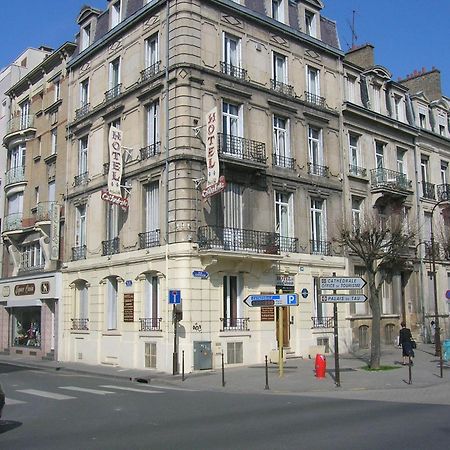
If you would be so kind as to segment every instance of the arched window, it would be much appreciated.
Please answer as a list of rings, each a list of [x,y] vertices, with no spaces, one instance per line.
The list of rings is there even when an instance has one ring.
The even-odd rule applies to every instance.
[[[369,348],[369,328],[367,325],[363,325],[359,327],[359,348],[361,349],[365,349]]]
[[[75,291],[75,299],[73,311],[74,311],[74,317],[71,319],[72,323],[72,330],[89,330],[89,316],[88,293],[88,283],[84,280],[78,280],[74,283]]]
[[[384,330],[385,332],[385,344],[390,345],[394,344],[395,342],[396,335],[395,334],[395,325],[391,323],[386,325]]]

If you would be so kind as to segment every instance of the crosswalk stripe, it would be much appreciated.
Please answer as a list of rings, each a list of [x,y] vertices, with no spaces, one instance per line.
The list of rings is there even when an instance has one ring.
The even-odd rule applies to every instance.
[[[26,403],[25,401],[17,400],[6,397],[5,402],[5,404],[9,406],[10,405],[22,404]]]
[[[146,393],[154,394],[155,393],[164,393],[161,391],[150,390],[144,389],[138,389],[130,387],[126,387],[109,385],[101,385],[100,387],[112,389],[123,390],[135,392]]]
[[[59,387],[59,389],[64,389],[68,390],[75,391],[90,393],[98,395],[103,395],[112,394],[115,392],[101,390],[85,388],[73,386],[61,386],[63,387]]]
[[[62,400],[75,399],[76,397],[69,396],[61,394],[46,391],[31,389],[27,389],[23,390],[17,390],[17,392],[43,397],[58,400]]]

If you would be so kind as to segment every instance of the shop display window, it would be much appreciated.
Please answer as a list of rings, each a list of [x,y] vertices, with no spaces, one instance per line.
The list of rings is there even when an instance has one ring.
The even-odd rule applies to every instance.
[[[12,313],[12,337],[13,345],[17,346],[40,347],[41,343],[41,307],[23,307],[21,308],[13,308]]]

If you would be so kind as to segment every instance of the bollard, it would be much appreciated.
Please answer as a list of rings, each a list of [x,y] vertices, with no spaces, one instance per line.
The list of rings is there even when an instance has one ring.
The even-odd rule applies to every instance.
[[[412,384],[412,367],[413,363],[412,362],[411,356],[409,356],[409,360],[408,369],[409,377],[408,384]]]
[[[225,387],[225,383],[224,368],[224,356],[223,351],[221,355],[222,363],[222,386]]]
[[[266,354],[265,357],[265,379],[266,383],[265,386],[265,390],[269,390],[268,377],[268,358]]]
[[[185,375],[184,358],[184,350],[182,350],[182,381],[185,381]]]
[[[315,363],[315,376],[318,378],[325,378],[326,370],[326,360],[325,356],[320,354],[316,354]]]

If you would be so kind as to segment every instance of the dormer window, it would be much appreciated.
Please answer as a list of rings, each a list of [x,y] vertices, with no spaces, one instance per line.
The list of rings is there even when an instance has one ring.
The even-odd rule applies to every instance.
[[[399,121],[404,121],[404,119],[403,98],[401,96],[395,95],[394,98],[394,107],[395,119]]]
[[[315,37],[316,37],[316,15],[312,12],[308,10],[305,10],[305,33],[310,36]]]
[[[272,0],[272,18],[277,21],[284,22],[284,0]]]
[[[81,29],[80,42],[80,51],[84,50],[90,45],[91,41],[91,26],[92,25],[88,24]]]
[[[113,28],[118,25],[121,21],[122,19],[122,15],[121,0],[116,0],[111,6],[110,15],[111,13],[111,28]]]
[[[425,129],[427,128],[427,122],[426,118],[427,114],[427,110],[425,108],[421,107],[419,107],[418,115],[419,123],[419,127]]]

